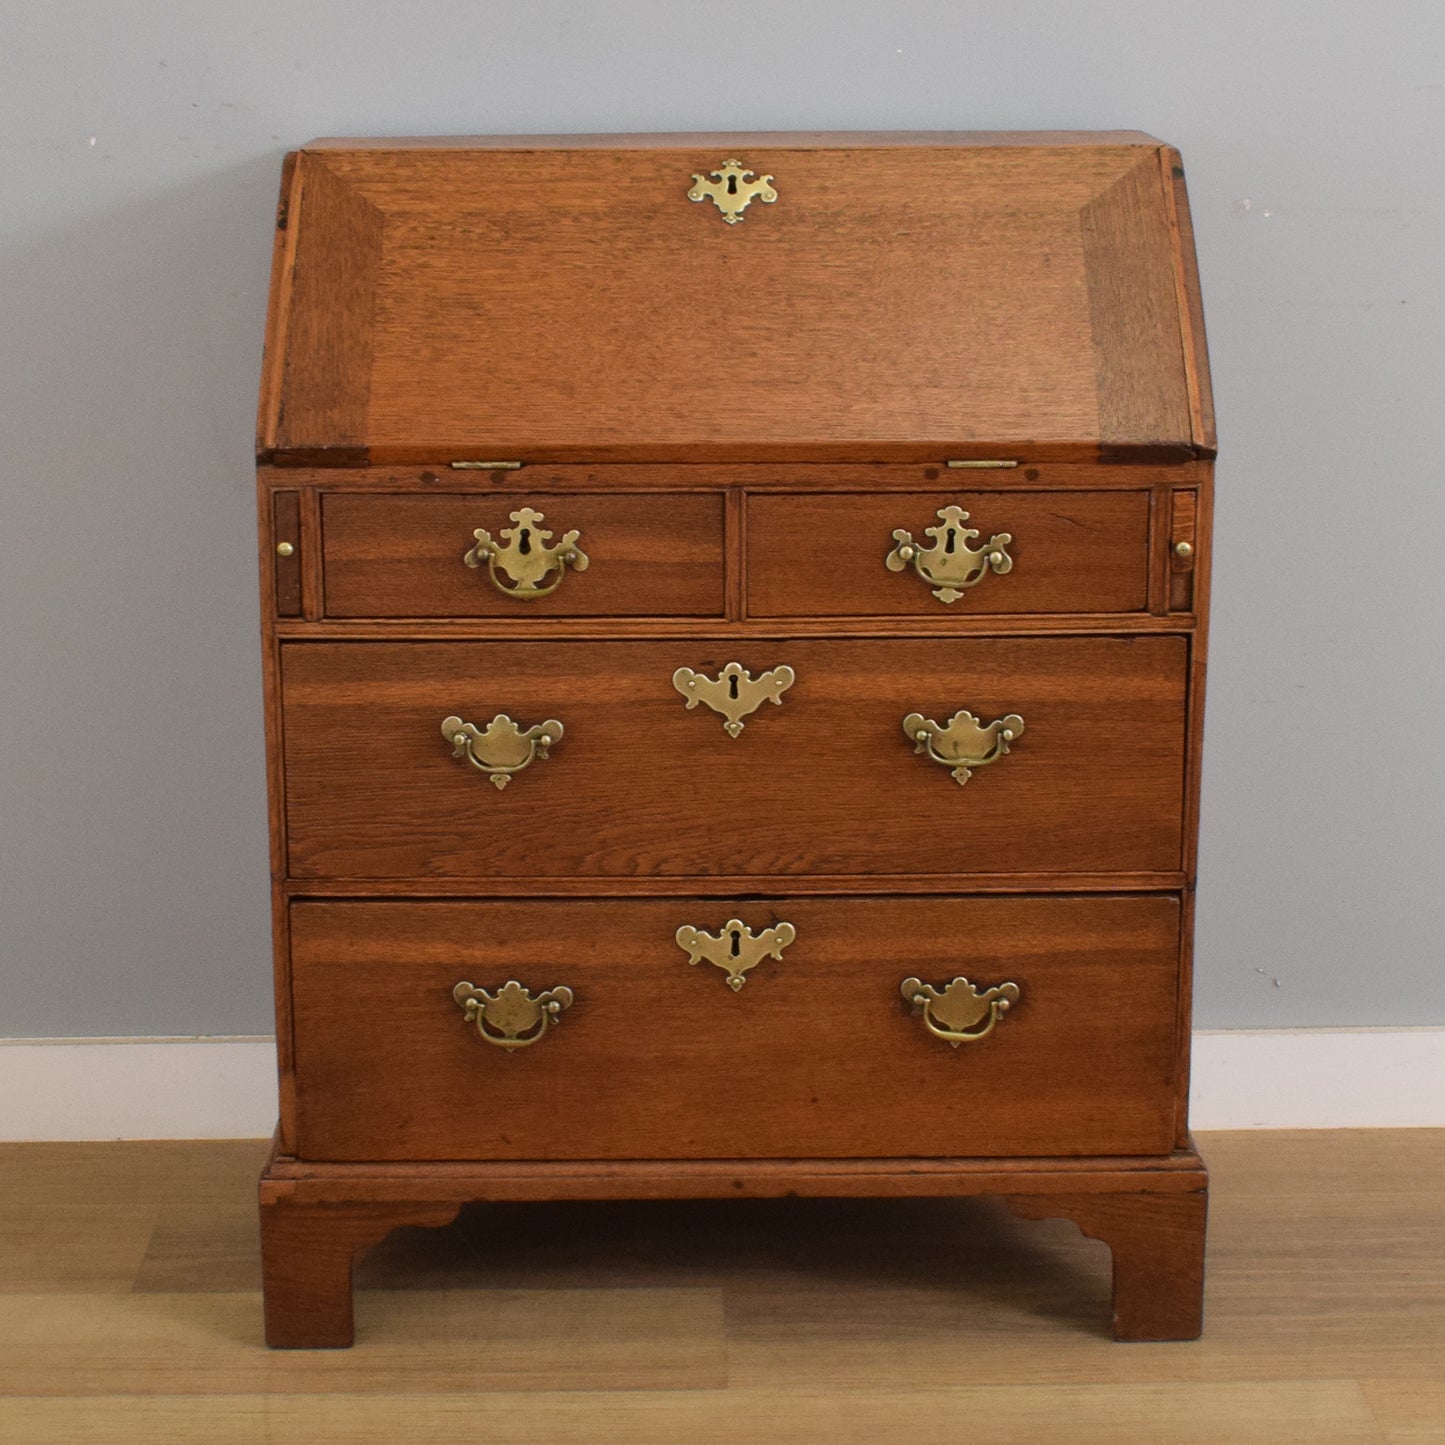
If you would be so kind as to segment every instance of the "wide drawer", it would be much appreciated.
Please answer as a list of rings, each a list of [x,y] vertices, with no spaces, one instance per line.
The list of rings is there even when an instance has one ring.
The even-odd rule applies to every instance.
[[[1181,866],[1187,643],[1177,636],[1131,638],[609,642],[291,643],[281,649],[289,872],[300,878],[528,878],[648,876],[941,875],[1170,870]],[[562,739],[498,788],[443,736],[445,719],[484,731],[499,713],[526,730],[560,723]],[[943,725],[965,708],[991,727],[996,752],[1005,720],[1024,726],[1007,755],[968,771],[935,762],[903,728],[913,714]],[[686,667],[726,691],[725,666],[737,659],[755,678],[783,664],[795,677],[776,707],[765,700],[730,737],[724,716],[681,695],[674,674]]]
[[[1179,1082],[1177,1016],[1179,905],[1172,895],[976,898],[584,901],[570,902],[299,902],[291,908],[292,988],[300,1157],[325,1160],[1087,1155],[1163,1153],[1172,1147]],[[693,966],[675,934],[683,926],[719,935],[734,916],[757,932],[788,923],[792,940],[744,974],[739,989],[705,957]],[[459,983],[496,995],[512,980],[534,995],[564,986],[572,997],[550,1029],[504,1013],[494,1036],[536,1039],[515,1049],[487,1041],[453,994]],[[961,975],[981,994],[1000,989],[1012,1007],[969,1022],[909,1004],[901,988],[910,977],[939,991]],[[980,1035],[955,1046],[930,1033],[929,1020],[946,1032]]]
[[[719,616],[724,611],[724,507],[721,492],[625,494],[328,494],[321,498],[325,611],[331,617]],[[587,565],[544,566],[572,531]],[[477,528],[492,537],[498,556],[465,560],[478,546]]]
[[[751,616],[962,616],[1008,614],[1130,613],[1146,609],[1149,553],[1149,494],[1144,490],[1084,491],[1075,490],[840,494],[752,494],[747,501],[748,610]]]

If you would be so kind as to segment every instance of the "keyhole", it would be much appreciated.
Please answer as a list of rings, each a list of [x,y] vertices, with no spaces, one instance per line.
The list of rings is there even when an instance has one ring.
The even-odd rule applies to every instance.
[[[951,527],[946,529],[945,540],[945,553],[949,555],[953,554],[955,550],[955,529]]]
[[[740,934],[738,930],[730,930],[731,945],[730,952],[732,957],[737,958],[740,954]]]
[[[731,700],[737,700],[739,696],[739,689],[738,678],[735,674],[729,677],[729,695]]]
[[[729,175],[727,179],[727,188],[729,196],[737,194],[737,177],[734,175]]]
[[[521,555],[529,555],[531,550],[530,539],[530,531],[527,527],[520,530],[518,542],[518,550]]]

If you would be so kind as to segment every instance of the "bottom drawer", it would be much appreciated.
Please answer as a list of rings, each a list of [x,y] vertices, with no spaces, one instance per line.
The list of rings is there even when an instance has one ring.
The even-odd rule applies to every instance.
[[[1159,1154],[1172,1149],[1181,1081],[1176,1037],[1180,911],[1175,896],[1109,895],[857,899],[298,902],[290,910],[299,1157],[311,1160],[414,1160]],[[979,999],[964,985],[923,1008],[903,997],[910,976],[939,992],[961,974],[979,991],[1016,986]],[[558,1013],[541,1016],[519,992],[498,993],[512,979],[534,995],[563,986]],[[479,1018],[453,992],[462,983],[487,991]],[[749,931],[724,929],[736,917]]]

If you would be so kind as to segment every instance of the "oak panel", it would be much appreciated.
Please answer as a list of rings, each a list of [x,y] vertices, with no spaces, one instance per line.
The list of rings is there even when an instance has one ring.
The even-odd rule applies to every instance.
[[[822,460],[769,463],[738,461],[667,465],[648,462],[551,464],[530,461],[515,469],[478,471],[417,465],[303,465],[293,459],[282,465],[258,465],[258,478],[264,486],[281,489],[301,488],[360,493],[451,493],[463,491],[524,502],[530,493],[722,491],[731,488],[791,492],[932,492],[951,486],[964,487],[973,495],[988,491],[1113,491],[1203,484],[1211,474],[1211,463],[1175,457],[1168,465],[1135,459],[1111,464],[1039,461],[999,468],[951,469],[938,457],[915,465],[833,462]],[[484,483],[463,484],[466,477],[485,479]]]
[[[286,618],[300,617],[302,613],[301,501],[299,493],[292,491],[278,491],[272,494],[273,513],[270,539],[273,549],[273,580],[276,616]],[[291,550],[285,555],[274,549],[287,545]],[[268,541],[267,535],[263,528],[262,541]]]
[[[697,136],[647,148],[472,149],[308,148],[299,154],[300,200],[288,223],[301,229],[279,344],[288,354],[266,428],[281,452],[400,457],[708,456],[739,447],[805,457],[822,446],[867,457],[980,444],[1193,447],[1190,401],[1175,289],[1173,214],[1154,141],[1102,136],[1097,144],[826,147],[778,138]],[[688,201],[693,175],[712,172],[736,147],[748,168],[774,176],[779,198],[729,227],[711,204]]]
[[[549,616],[720,616],[724,608],[724,503],[722,493],[590,494],[559,495],[528,492],[508,497],[474,493],[369,495],[329,494],[322,497],[326,616],[334,618],[508,617],[526,621]],[[585,571],[569,570],[554,593],[527,602],[504,595],[491,581],[486,567],[468,568],[462,558],[475,544],[474,530],[482,526],[503,546],[502,532],[514,526],[513,514],[524,505],[542,513],[554,547],[574,528],[589,564]]]
[[[1149,499],[1142,491],[1074,493],[959,490],[872,495],[761,495],[748,497],[748,611],[753,616],[916,616],[958,618],[998,614],[1126,613],[1147,607]],[[955,544],[981,551],[993,534],[1008,533],[1012,569],[1001,576],[991,571],[953,603],[943,603],[911,565],[894,574],[883,563],[895,546],[894,529],[906,529],[923,549],[936,544],[925,529],[941,525],[936,513],[950,505],[961,505],[978,537]]]
[[[365,903],[299,902],[291,910],[300,1153],[309,1160],[1088,1155],[1166,1153],[1171,1148],[1175,1086],[1175,973],[1180,911],[1176,897],[1046,897],[910,900],[642,901]],[[940,986],[965,969],[979,986],[1015,981],[1021,998],[987,1039],[955,1049],[930,1035],[898,991],[910,974]],[[567,984],[576,1000],[542,1041],[513,1053],[485,1043],[450,995],[461,980],[494,990],[513,977],[534,991]],[[798,933],[780,960],[759,963],[736,993],[713,964],[691,965],[673,936],[682,923],[716,930],[735,913],[757,931],[785,918]]]
[[[1184,638],[1124,638],[592,643],[287,643],[282,648],[288,847],[292,877],[749,876],[765,881],[796,874],[940,875],[1159,870],[1179,867],[1184,796]],[[1016,711],[1027,726],[1012,751],[959,787],[944,768],[917,754],[900,724],[915,709],[941,722],[965,706],[988,722]],[[481,725],[502,711],[523,725],[558,719],[568,731],[554,750],[500,790],[451,751],[439,728],[453,714]],[[776,707],[766,701],[733,739],[708,707],[687,708],[670,680],[681,665],[713,676],[734,659],[757,674],[786,662],[798,679]]]

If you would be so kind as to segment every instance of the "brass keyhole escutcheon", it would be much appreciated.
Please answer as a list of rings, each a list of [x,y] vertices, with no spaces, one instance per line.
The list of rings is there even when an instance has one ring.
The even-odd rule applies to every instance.
[[[693,186],[688,192],[688,198],[694,202],[713,201],[729,226],[736,225],[744,219],[743,213],[755,198],[769,205],[777,200],[777,192],[772,183],[774,177],[770,174],[754,180],[754,171],[746,168],[736,159],[724,160],[717,169],[707,173],[713,179],[705,181],[703,173],[692,173]]]
[[[792,686],[796,676],[791,666],[779,665],[754,678],[740,663],[730,662],[713,679],[688,667],[678,668],[672,679],[674,687],[687,701],[686,706],[691,711],[701,702],[724,718],[724,729],[730,737],[737,738],[744,729],[743,720],[766,701],[781,705],[783,693]]]
[[[464,563],[473,570],[485,564],[492,582],[502,594],[521,601],[535,600],[548,596],[560,586],[569,570],[580,572],[587,570],[589,559],[578,544],[581,533],[575,530],[567,531],[557,545],[550,545],[553,533],[541,527],[545,515],[527,505],[509,515],[515,526],[501,531],[502,542],[497,542],[486,528],[476,528],[473,534],[476,543],[463,557]],[[508,579],[505,583],[499,573]]]
[[[925,535],[935,539],[930,547],[920,546],[907,529],[897,529],[892,533],[895,545],[885,558],[885,565],[890,571],[901,572],[911,565],[919,577],[932,587],[934,597],[945,603],[953,603],[963,596],[964,590],[977,585],[990,570],[1001,576],[1012,570],[1013,561],[1006,549],[1013,537],[1008,533],[993,534],[982,548],[971,548],[968,543],[980,535],[979,531],[965,526],[970,514],[955,504],[937,511],[940,525],[924,529]]]
[[[796,939],[796,930],[790,922],[781,921],[757,934],[739,919],[729,919],[719,934],[713,935],[690,925],[681,926],[675,935],[678,945],[689,954],[688,962],[693,965],[705,960],[724,970],[728,975],[726,983],[736,993],[744,986],[746,973],[768,957],[781,961],[782,951]]]

